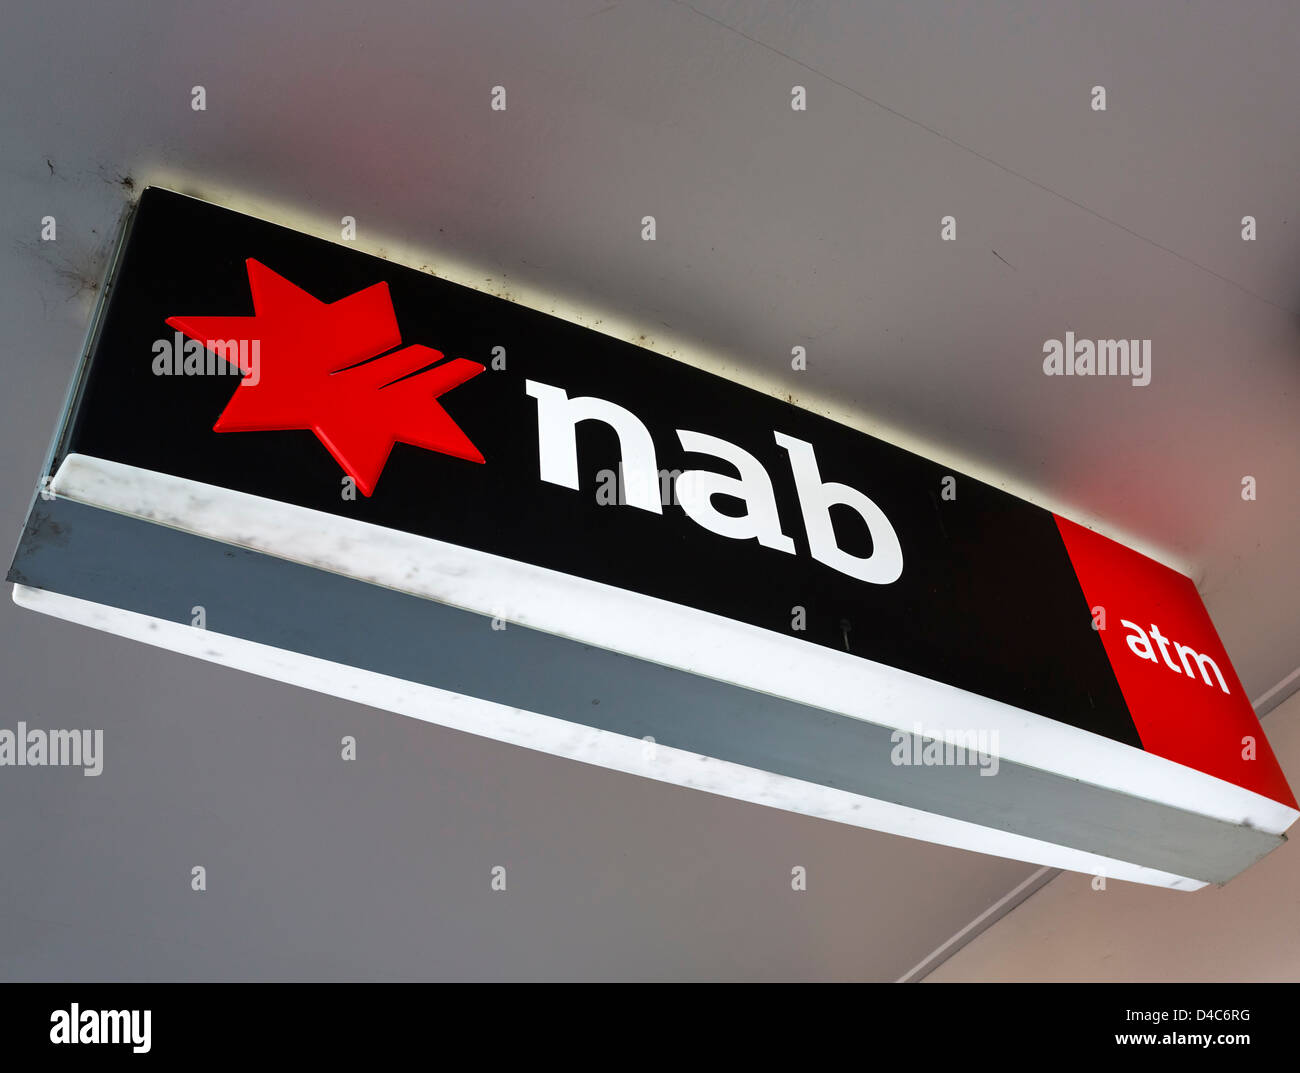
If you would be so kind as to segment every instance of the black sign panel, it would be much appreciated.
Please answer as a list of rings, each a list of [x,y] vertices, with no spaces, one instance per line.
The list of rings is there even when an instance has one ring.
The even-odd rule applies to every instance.
[[[899,448],[716,376],[571,323],[385,260],[173,193],[150,188],[138,206],[71,430],[60,448],[270,498],[491,553],[692,607],[923,675],[1141,748],[1139,739],[1052,514]],[[306,428],[258,431],[256,415],[241,430],[214,431],[240,387],[230,374],[157,375],[158,342],[177,338],[176,319],[253,316],[249,260],[306,296],[285,292],[282,329],[317,333],[328,343],[362,324],[388,336],[374,291],[336,324],[309,303],[337,303],[385,282],[400,337],[382,346],[432,349],[402,351],[391,376],[438,376],[418,370],[435,361],[464,362],[436,403],[483,460],[467,452],[397,443],[369,493],[344,498],[339,454]],[[660,469],[734,472],[715,457],[684,451],[676,430],[697,431],[741,447],[766,468],[793,554],[709,531],[670,501],[659,513],[607,501],[598,474],[619,468],[620,443],[611,426],[593,419],[578,423],[579,490],[540,479],[538,400],[527,392],[528,380],[610,402],[633,413],[651,433]],[[821,481],[842,483],[870,497],[889,520],[903,553],[902,575],[890,583],[866,583],[813,558],[787,451],[776,433],[812,444]],[[848,507],[831,507],[836,543],[858,557],[872,553],[872,533],[860,515]],[[326,406],[305,378],[297,395],[268,347],[260,374],[303,407]],[[743,513],[741,501],[717,500],[723,513]],[[954,500],[941,495],[948,476],[956,477]],[[374,391],[393,391],[392,381],[375,376]]]

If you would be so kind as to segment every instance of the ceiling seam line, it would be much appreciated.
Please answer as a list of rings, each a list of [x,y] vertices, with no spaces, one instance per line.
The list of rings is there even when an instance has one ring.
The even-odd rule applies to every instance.
[[[1148,237],[1120,222],[966,145],[941,131],[894,108],[792,56],[680,0],[673,0],[699,16],[792,63],[878,108],[950,144],[960,150],[1056,198],[1154,248],[1159,250],[1265,304],[1293,316],[1300,315],[1300,310],[1277,302],[1187,256]]]

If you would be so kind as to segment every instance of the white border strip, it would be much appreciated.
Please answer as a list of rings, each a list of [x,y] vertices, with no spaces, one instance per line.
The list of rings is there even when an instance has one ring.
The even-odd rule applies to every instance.
[[[50,486],[56,495],[82,503],[516,623],[537,630],[909,733],[921,722],[929,732],[996,730],[1000,758],[1133,796],[1272,834],[1282,834],[1300,815],[1295,809],[1233,784],[1122,743],[909,672],[702,611],[510,559],[365,522],[89,456],[69,454]]]
[[[329,695],[417,718],[427,722],[578,761],[736,799],[945,846],[1177,890],[1196,890],[1207,885],[1201,881],[906,807],[519,709],[211,631],[17,584],[12,595],[18,606],[114,634]]]

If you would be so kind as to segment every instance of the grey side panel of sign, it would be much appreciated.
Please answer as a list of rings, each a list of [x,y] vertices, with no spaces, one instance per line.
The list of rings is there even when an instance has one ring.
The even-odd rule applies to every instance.
[[[202,604],[212,631],[527,710],[701,755],[1210,882],[1225,882],[1281,844],[1281,838],[1002,760],[996,777],[982,776],[977,765],[894,766],[891,729],[519,626],[493,631],[489,619],[479,614],[67,500],[37,500],[8,580],[186,625],[193,605]]]

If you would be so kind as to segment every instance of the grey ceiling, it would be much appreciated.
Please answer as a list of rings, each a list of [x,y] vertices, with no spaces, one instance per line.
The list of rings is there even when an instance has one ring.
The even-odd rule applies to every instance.
[[[157,181],[237,206],[272,205],[303,226],[355,215],[365,244],[506,294],[552,297],[561,310],[890,434],[1130,539],[1194,573],[1251,696],[1263,695],[1296,668],[1300,462],[1295,404],[1300,387],[1299,8],[1294,3],[949,5],[941,3],[591,3],[45,4],[6,11],[0,43],[4,399],[0,505],[15,540],[130,188]],[[106,774],[96,780],[57,770],[0,770],[0,976],[23,978],[898,978],[1036,869],[810,820],[565,762],[344,703],[18,612],[0,609],[5,706],[1,721],[106,728]],[[1153,339],[1151,386],[1042,376],[1041,345],[1064,334]],[[359,761],[336,761],[341,734],[359,735]],[[509,891],[489,892],[489,868],[508,867]],[[957,216],[958,242],[939,242],[939,218]],[[193,864],[208,867],[209,891],[189,892]],[[58,242],[37,241],[43,215],[58,218]],[[789,890],[793,865],[809,868],[809,892]],[[808,346],[809,370],[789,370],[794,344]],[[1258,478],[1259,501],[1240,500],[1241,476]],[[789,109],[794,84],[808,87],[808,112]],[[508,111],[488,110],[493,85],[507,87]],[[1259,241],[1241,242],[1241,217],[1257,217]],[[658,242],[638,237],[645,214],[657,216]],[[1090,89],[1106,86],[1108,111],[1090,110]],[[206,87],[207,111],[190,110],[193,85]]]

